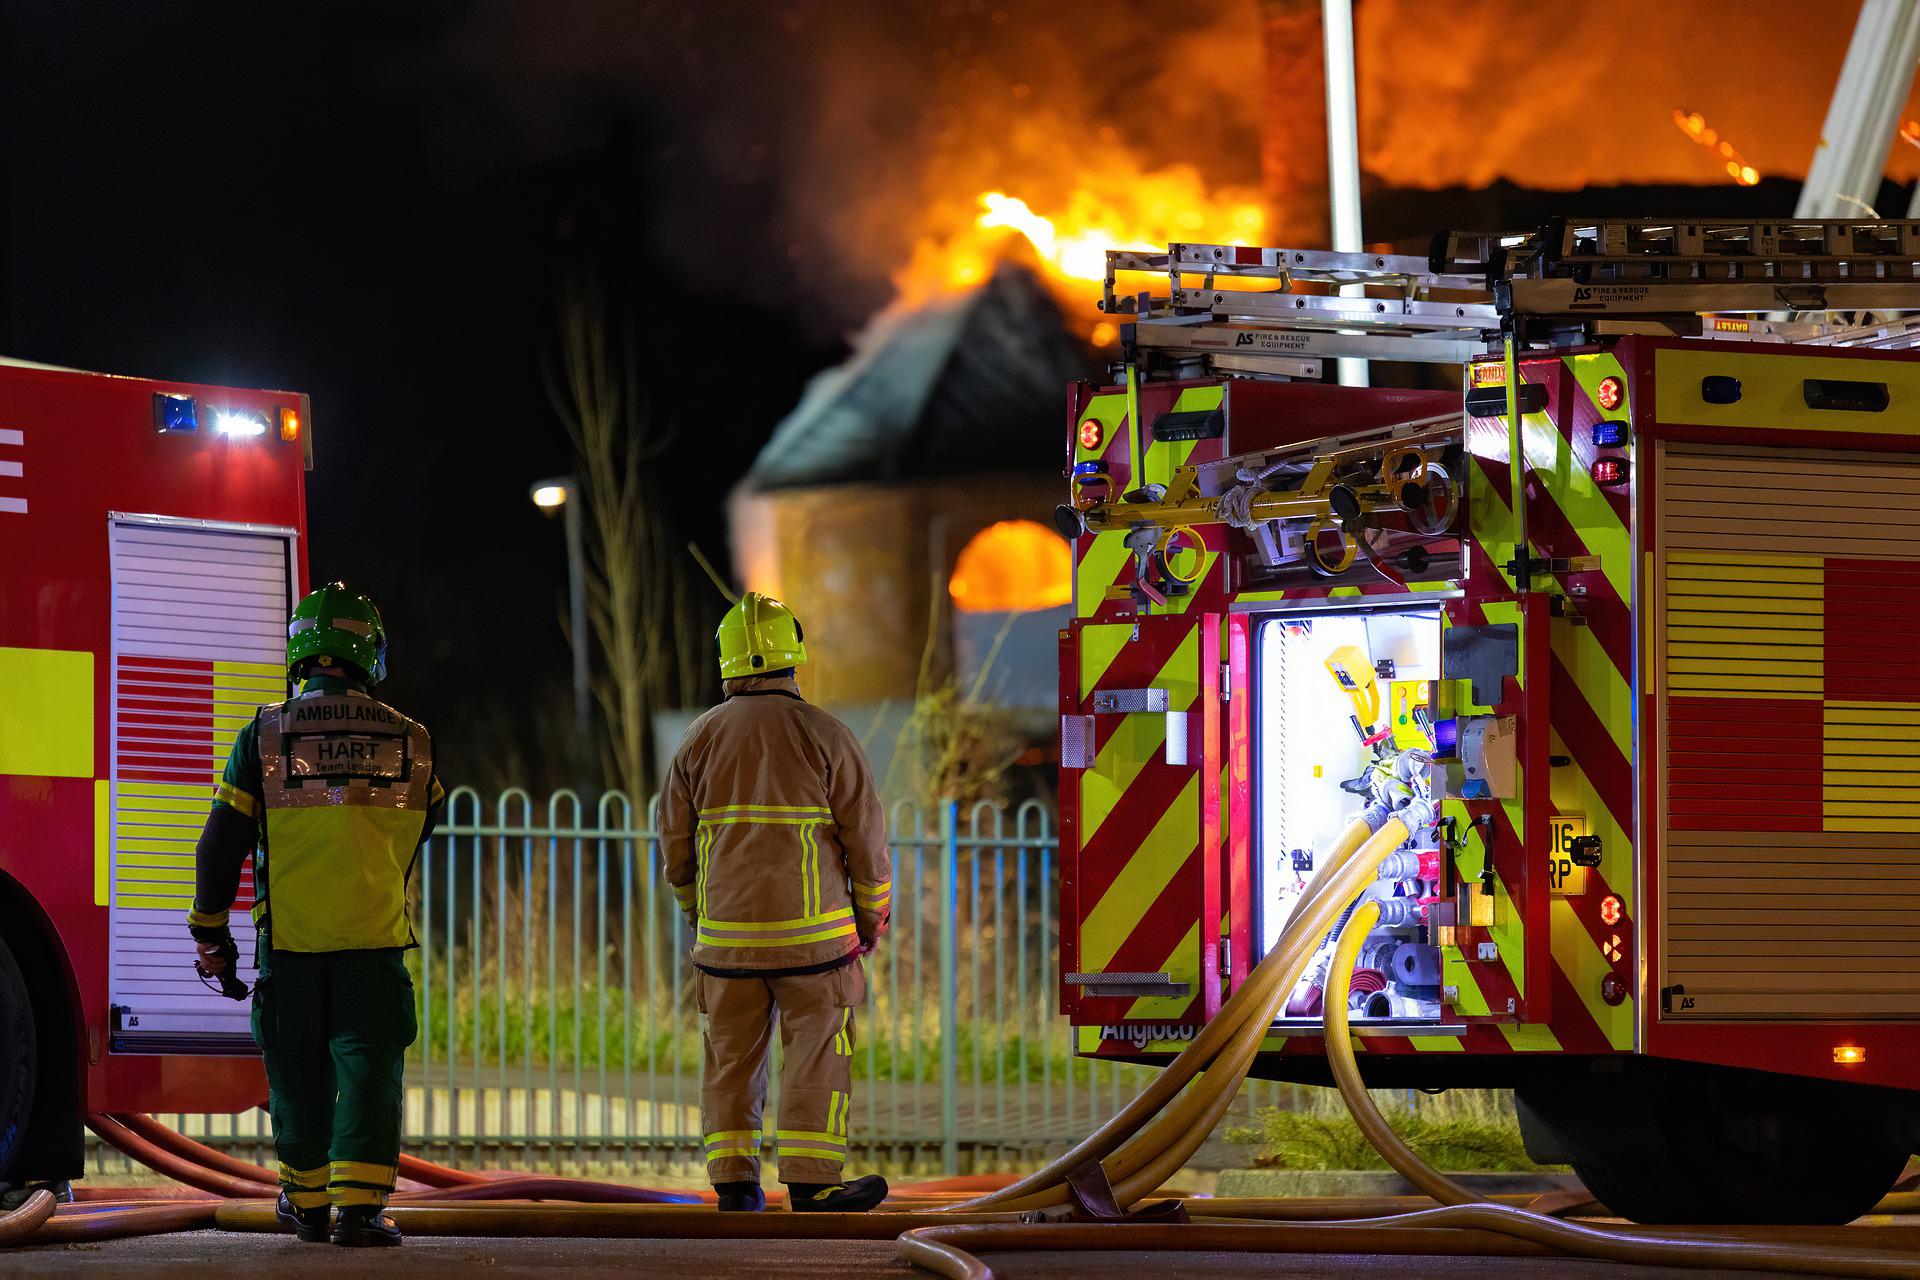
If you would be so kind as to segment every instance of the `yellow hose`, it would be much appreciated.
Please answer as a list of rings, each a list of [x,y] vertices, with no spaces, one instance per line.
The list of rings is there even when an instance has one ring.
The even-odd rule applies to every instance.
[[[1315,882],[1296,907],[1280,940],[1194,1041],[1143,1092],[1091,1136],[1041,1170],[1004,1189],[951,1206],[956,1211],[993,1209],[1034,1210],[1068,1203],[1067,1174],[1090,1160],[1100,1160],[1124,1207],[1150,1194],[1204,1142],[1245,1078],[1277,1013],[1338,914],[1377,874],[1378,864],[1407,838],[1408,828],[1397,818],[1388,818],[1376,833],[1365,820],[1356,821],[1336,843]],[[1184,1094],[1179,1091],[1198,1076],[1201,1084]]]
[[[1381,914],[1375,902],[1364,902],[1356,909],[1343,928],[1324,988],[1323,1009],[1325,1048],[1337,1086],[1357,1126],[1383,1159],[1420,1191],[1443,1204],[1477,1203],[1481,1198],[1428,1165],[1401,1140],[1386,1121],[1362,1082],[1349,1031],[1348,1001],[1351,975],[1362,945]]]

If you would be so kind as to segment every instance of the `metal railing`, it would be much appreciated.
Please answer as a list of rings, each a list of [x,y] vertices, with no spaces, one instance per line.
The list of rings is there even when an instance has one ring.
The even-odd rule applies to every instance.
[[[413,972],[420,1032],[407,1061],[406,1148],[451,1163],[583,1172],[697,1171],[702,1141],[699,1100],[702,1036],[691,985],[690,933],[666,881],[652,803],[640,822],[626,796],[611,792],[590,807],[566,790],[541,803],[513,788],[488,803],[465,786],[451,793],[445,822],[421,853]],[[1047,809],[1031,801],[1018,807],[896,804],[889,814],[894,866],[893,925],[867,964],[867,1000],[857,1012],[851,1144],[857,1161],[893,1170],[962,1172],[1024,1167],[1082,1137],[1145,1085],[1153,1069],[1073,1057],[1070,1029],[1058,1013],[1057,838]],[[271,1139],[259,1112],[186,1124],[221,1145],[261,1151]],[[1287,1087],[1251,1083],[1235,1109],[1280,1103]],[[778,1115],[778,1039],[767,1111]]]

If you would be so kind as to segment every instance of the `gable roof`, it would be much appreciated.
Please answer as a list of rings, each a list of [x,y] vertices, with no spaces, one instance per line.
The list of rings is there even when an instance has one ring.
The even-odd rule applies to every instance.
[[[854,341],[852,354],[840,365],[816,375],[760,452],[742,483],[752,490],[1012,471],[1052,472],[1060,466],[1063,393],[1068,383],[1088,373],[1088,358],[1045,286],[1022,266],[1003,262],[980,288],[915,309],[890,308],[876,316]]]

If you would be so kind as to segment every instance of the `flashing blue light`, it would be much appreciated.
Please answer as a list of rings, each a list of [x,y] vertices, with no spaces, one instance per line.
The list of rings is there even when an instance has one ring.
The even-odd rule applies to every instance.
[[[1628,423],[1623,420],[1604,420],[1595,422],[1592,428],[1592,439],[1595,446],[1601,448],[1619,447],[1626,444],[1628,436]]]
[[[1739,379],[1724,375],[1715,375],[1702,378],[1701,391],[1703,400],[1710,404],[1729,404],[1738,402],[1741,398],[1742,389]]]
[[[199,426],[195,398],[191,396],[165,393],[154,393],[154,415],[156,431],[163,433],[197,431]]]

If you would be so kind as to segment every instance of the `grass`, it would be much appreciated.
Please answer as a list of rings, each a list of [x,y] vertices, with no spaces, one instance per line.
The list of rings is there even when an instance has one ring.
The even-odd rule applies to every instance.
[[[430,1053],[435,1064],[446,1064],[450,1029],[456,1063],[466,1064],[546,1067],[700,1073],[702,1052],[700,1027],[690,994],[675,1009],[662,989],[646,994],[637,976],[631,1006],[620,985],[602,989],[591,980],[552,989],[536,986],[530,998],[510,980],[504,995],[484,969],[477,989],[467,980],[468,970],[455,960],[455,989],[449,1002],[444,966],[436,964],[432,1008],[420,1007],[419,1036],[408,1055],[416,1064]],[[1041,1014],[1042,1027],[964,1018],[955,1030],[959,1082],[1063,1083],[1092,1084],[1096,1064],[1070,1054],[1065,1024],[1051,1014]],[[942,1042],[935,1013],[927,1008],[895,1011],[893,1001],[882,994],[873,1009],[870,1024],[856,1011],[855,1079],[936,1083],[940,1080]],[[424,990],[414,959],[416,991]],[[976,1041],[980,1062],[976,1078]]]
[[[1543,1168],[1527,1158],[1509,1092],[1453,1089],[1439,1095],[1413,1094],[1410,1108],[1404,1091],[1377,1091],[1374,1097],[1396,1132],[1433,1167],[1449,1171],[1536,1171]],[[1230,1141],[1255,1148],[1254,1167],[1299,1170],[1385,1170],[1387,1166],[1361,1133],[1335,1090],[1310,1090],[1307,1105],[1296,1110],[1265,1107],[1256,1112],[1254,1127],[1229,1129],[1224,1136]]]

